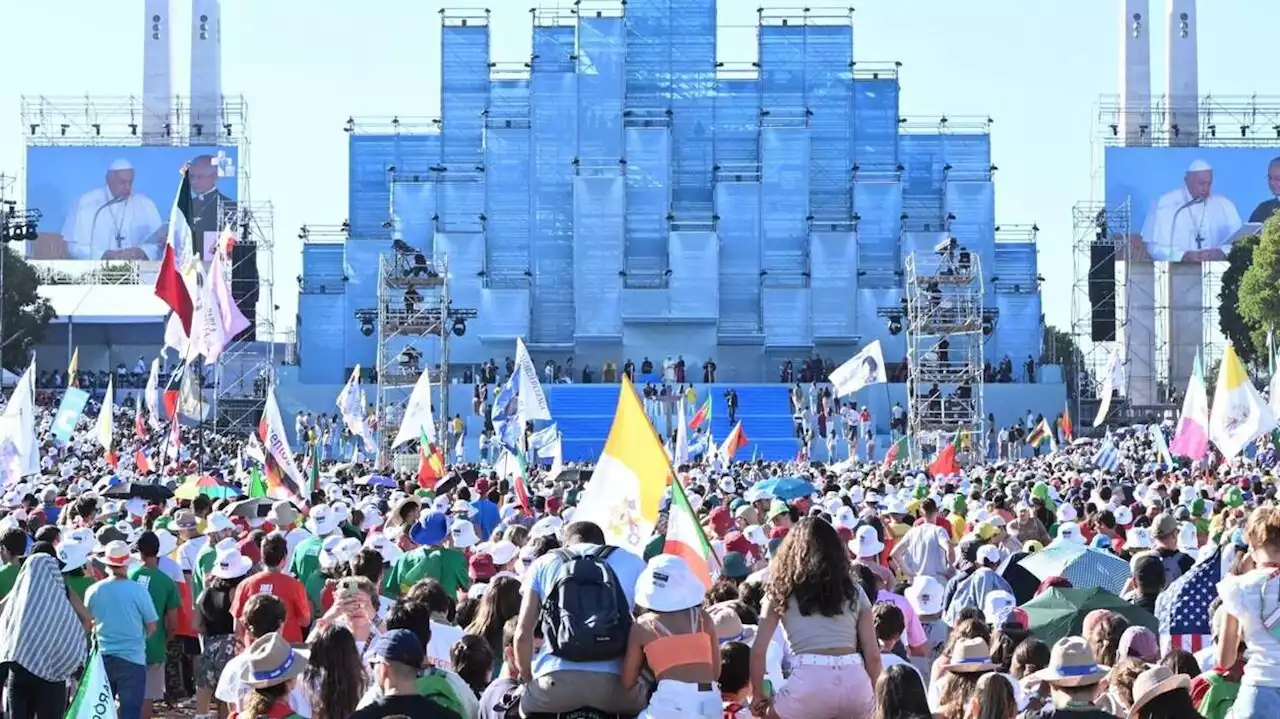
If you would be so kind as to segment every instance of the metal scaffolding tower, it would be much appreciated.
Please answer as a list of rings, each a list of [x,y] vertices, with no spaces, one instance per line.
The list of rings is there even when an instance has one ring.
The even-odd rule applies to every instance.
[[[399,251],[381,255],[379,261],[377,308],[356,310],[356,320],[378,334],[376,366],[372,380],[376,382],[381,465],[392,462],[391,444],[414,386],[425,371],[429,374],[431,383],[441,388],[433,405],[440,423],[450,416],[448,385],[451,337],[465,335],[468,321],[478,316],[474,308],[452,307],[447,256],[439,255],[429,259],[416,252]]]
[[[930,443],[929,438],[939,447],[964,433],[959,444],[960,461],[981,459],[985,454],[985,414],[983,408],[984,359],[983,340],[994,329],[994,318],[985,312],[982,270],[978,254],[959,246],[952,240],[934,253],[914,253],[907,258],[905,269],[907,308],[906,322],[908,361],[908,432],[915,440],[913,452],[918,459],[921,445]]]
[[[237,247],[253,247],[252,251],[234,251],[224,260],[227,276],[232,277],[233,291],[240,275],[256,278],[256,286],[245,293],[245,298],[254,300],[257,310],[252,320],[253,331],[234,338],[220,356],[215,369],[214,416],[217,426],[239,433],[255,432],[265,406],[266,393],[274,378],[275,352],[274,300],[273,295],[274,209],[271,203],[254,203],[242,202],[225,209],[221,223],[222,228],[234,228]],[[250,264],[250,272],[241,272],[241,265]]]

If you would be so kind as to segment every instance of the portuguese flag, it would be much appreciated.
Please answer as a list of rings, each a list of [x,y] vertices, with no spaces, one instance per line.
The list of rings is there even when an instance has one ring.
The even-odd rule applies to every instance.
[[[711,397],[707,398],[689,422],[689,428],[696,430],[703,424],[712,420],[712,408]]]
[[[886,468],[892,467],[905,460],[908,449],[908,437],[904,434],[890,447],[884,459],[882,466]]]

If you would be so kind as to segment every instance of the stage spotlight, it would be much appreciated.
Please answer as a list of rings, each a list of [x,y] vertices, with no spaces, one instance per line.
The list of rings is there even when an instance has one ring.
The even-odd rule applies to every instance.
[[[70,126],[71,125],[65,124],[60,124],[60,132],[61,136],[65,137]]]
[[[891,316],[888,321],[888,330],[890,335],[895,336],[901,333],[903,329],[901,318],[897,316]]]
[[[361,319],[360,330],[362,335],[367,337],[372,335],[374,331],[373,323],[367,319]]]
[[[26,225],[25,240],[32,243],[38,239],[38,233],[37,224],[34,222],[30,222]]]
[[[460,318],[455,318],[453,321],[451,330],[454,336],[459,337],[463,337],[466,333],[467,328],[465,319]]]
[[[995,323],[993,318],[984,315],[981,322],[981,328],[984,336],[990,336],[994,331]]]

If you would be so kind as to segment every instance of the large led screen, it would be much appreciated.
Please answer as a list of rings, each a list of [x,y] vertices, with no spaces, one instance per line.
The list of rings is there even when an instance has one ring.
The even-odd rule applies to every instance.
[[[37,260],[122,261],[158,261],[162,256],[168,230],[168,221],[181,178],[180,169],[190,162],[191,208],[195,242],[202,245],[206,259],[211,259],[221,222],[236,209],[238,156],[236,147],[106,146],[32,146],[27,149],[27,207],[40,209],[43,214],[37,239],[27,245],[28,258]]]
[[[1105,154],[1105,192],[1108,208],[1117,208],[1128,202],[1130,210],[1130,259],[1182,262],[1221,261],[1239,238],[1256,233],[1280,205],[1280,148],[1186,147],[1109,147]]]

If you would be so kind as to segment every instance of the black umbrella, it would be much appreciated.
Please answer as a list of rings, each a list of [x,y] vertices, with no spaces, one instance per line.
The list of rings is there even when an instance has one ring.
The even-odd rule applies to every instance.
[[[161,502],[173,497],[173,492],[162,485],[129,481],[118,484],[103,492],[103,497],[111,499],[125,499],[138,498],[148,501]]]

